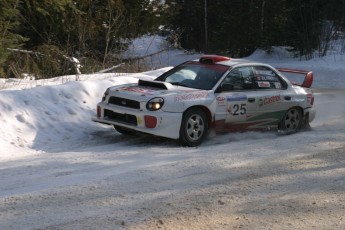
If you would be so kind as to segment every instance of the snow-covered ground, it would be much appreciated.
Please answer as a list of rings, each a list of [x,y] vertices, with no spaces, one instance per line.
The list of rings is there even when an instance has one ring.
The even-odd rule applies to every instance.
[[[342,55],[330,55],[324,58],[307,61],[295,60],[279,49],[269,55],[259,50],[248,59],[270,63],[274,66],[313,70],[315,74],[314,89],[316,95],[315,104],[318,116],[311,124],[313,130],[286,136],[279,136],[272,132],[263,133],[255,132],[212,135],[200,146],[195,148],[185,148],[170,140],[148,137],[126,137],[117,133],[110,127],[91,122],[90,118],[95,112],[95,108],[105,89],[110,85],[134,82],[141,78],[152,79],[172,67],[136,74],[92,74],[79,76],[80,81],[73,81],[74,76],[67,76],[43,81],[21,80],[2,80],[0,98],[0,229],[218,229],[345,229],[345,223],[345,62]],[[177,62],[196,57],[183,55],[179,50],[168,53],[169,58]]]

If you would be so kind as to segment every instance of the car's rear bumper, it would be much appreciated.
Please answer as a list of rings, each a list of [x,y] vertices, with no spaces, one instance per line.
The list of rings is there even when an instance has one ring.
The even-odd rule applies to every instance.
[[[314,108],[309,108],[304,110],[304,114],[306,117],[306,114],[308,118],[308,122],[312,122],[315,118],[316,114],[316,112]]]

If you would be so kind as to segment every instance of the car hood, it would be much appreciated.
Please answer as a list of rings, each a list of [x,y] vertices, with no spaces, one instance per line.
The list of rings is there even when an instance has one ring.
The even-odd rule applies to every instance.
[[[180,101],[188,97],[192,99],[193,95],[196,98],[204,96],[205,98],[209,91],[197,89],[179,86],[176,86],[166,82],[153,81],[143,80],[139,80],[138,84],[129,84],[111,87],[109,92],[109,96],[114,96],[133,100],[141,102],[147,101],[155,97],[172,98],[175,102]]]

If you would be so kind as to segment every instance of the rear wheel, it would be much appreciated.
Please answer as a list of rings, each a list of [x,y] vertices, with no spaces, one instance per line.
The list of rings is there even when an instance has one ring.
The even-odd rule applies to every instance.
[[[294,107],[295,108],[290,108],[285,114],[279,125],[279,131],[281,131],[287,134],[295,133],[296,132],[300,130],[303,120],[301,109]]]
[[[134,135],[135,133],[135,132],[131,130],[120,126],[114,125],[115,130],[120,133],[124,135]]]
[[[208,131],[208,124],[206,114],[199,108],[194,108],[187,110],[183,116],[183,117],[180,130],[180,141],[182,145],[191,147],[200,145],[205,137]]]

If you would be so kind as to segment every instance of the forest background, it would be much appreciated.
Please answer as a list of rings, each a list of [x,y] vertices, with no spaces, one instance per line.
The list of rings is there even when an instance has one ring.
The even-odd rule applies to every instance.
[[[149,34],[155,34],[166,37],[168,43],[164,49],[176,48],[203,53],[214,53],[234,57],[246,57],[259,48],[270,52],[275,45],[285,47],[297,57],[308,60],[317,55],[321,57],[326,55],[333,40],[342,40],[340,52],[345,53],[345,0],[167,0],[163,1],[159,0],[0,0],[0,78],[33,76],[37,79],[48,78],[70,74],[89,73],[120,65],[128,72],[145,70],[144,64],[134,70],[131,66],[135,61],[123,54],[132,39]]]

